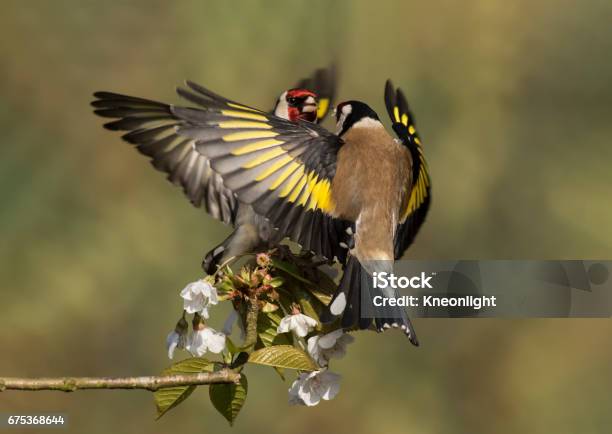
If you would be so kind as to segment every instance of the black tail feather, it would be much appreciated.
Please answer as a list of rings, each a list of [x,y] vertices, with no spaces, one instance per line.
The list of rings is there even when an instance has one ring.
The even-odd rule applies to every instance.
[[[419,345],[413,326],[404,309],[400,307],[377,307],[372,304],[373,312],[366,312],[361,300],[371,300],[378,295],[384,296],[380,289],[374,287],[372,278],[356,257],[349,255],[344,270],[338,289],[331,302],[328,309],[322,317],[322,321],[327,322],[333,321],[336,317],[342,315],[341,324],[344,329],[366,329],[371,326],[373,317],[377,331],[381,332],[389,328],[399,328],[403,330],[413,345]]]

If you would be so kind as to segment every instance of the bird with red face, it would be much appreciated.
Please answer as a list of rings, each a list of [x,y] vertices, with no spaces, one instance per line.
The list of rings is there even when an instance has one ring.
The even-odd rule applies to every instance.
[[[226,187],[221,176],[211,168],[209,159],[197,151],[193,140],[186,140],[176,133],[176,128],[182,121],[172,115],[172,106],[158,102],[106,92],[98,92],[99,100],[93,102],[96,114],[104,117],[120,119],[105,124],[106,129],[128,131],[122,138],[135,145],[140,152],[150,157],[155,168],[166,173],[169,180],[175,184],[180,185],[194,206],[203,207],[209,214],[234,228],[233,232],[221,243],[206,254],[201,266],[209,274],[214,273],[221,264],[231,257],[245,253],[266,250],[281,241],[278,232],[266,218],[255,213],[251,206],[238,201],[236,194]],[[280,118],[295,122],[305,122],[318,123],[325,118],[335,93],[335,69],[331,67],[316,70],[313,75],[297,83],[294,88],[284,91],[279,97],[271,113]],[[239,122],[224,124],[230,129],[239,133],[243,124]],[[178,94],[189,99],[180,88]]]
[[[326,116],[335,96],[336,86],[336,70],[334,65],[329,67],[316,70],[310,77],[303,79],[295,85],[293,89],[289,89],[280,95],[272,112],[275,116],[295,122],[301,120],[319,124]]]
[[[216,247],[207,253],[202,264],[203,269],[209,274],[214,273],[219,265],[234,256],[249,252],[261,250],[266,250],[282,241],[283,236],[270,224],[269,220],[254,212],[253,208],[247,204],[236,202],[236,217],[232,234]],[[301,80],[294,88],[284,91],[278,98],[274,108],[271,112],[277,117],[294,122],[304,121],[314,123],[320,123],[326,116],[335,95],[335,68],[332,66],[328,68],[317,69],[311,77]],[[213,175],[217,184],[223,183],[219,174]]]
[[[314,92],[307,89],[296,88],[285,91],[281,94],[273,111],[276,116],[295,122],[302,120],[310,122],[318,122],[317,113],[317,96]]]

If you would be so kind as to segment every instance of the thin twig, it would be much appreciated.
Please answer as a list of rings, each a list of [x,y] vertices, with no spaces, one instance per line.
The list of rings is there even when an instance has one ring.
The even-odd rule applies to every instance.
[[[145,389],[151,391],[155,391],[162,388],[181,386],[217,384],[222,383],[238,383],[240,379],[240,374],[224,369],[217,372],[173,375],[162,376],[126,377],[113,378],[109,377],[70,377],[48,378],[24,378],[0,377],[0,391],[11,390],[33,391],[44,390],[50,390],[68,392],[85,389]]]

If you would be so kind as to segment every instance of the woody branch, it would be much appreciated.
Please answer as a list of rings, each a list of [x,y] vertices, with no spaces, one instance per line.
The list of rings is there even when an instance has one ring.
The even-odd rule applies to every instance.
[[[32,391],[49,390],[69,392],[86,389],[140,389],[155,391],[163,388],[181,386],[239,383],[240,375],[228,369],[224,369],[216,372],[208,373],[185,374],[162,376],[120,377],[69,377],[47,378],[26,378],[0,377],[0,391],[13,390]]]

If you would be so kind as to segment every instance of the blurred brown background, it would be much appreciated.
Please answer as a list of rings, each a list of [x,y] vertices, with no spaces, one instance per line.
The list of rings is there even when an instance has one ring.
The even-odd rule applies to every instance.
[[[340,66],[340,98],[367,100],[384,118],[383,81],[390,76],[405,91],[413,107],[429,160],[434,186],[434,201],[430,216],[408,257],[423,259],[612,258],[611,200],[612,164],[612,4],[608,1],[387,1],[289,1],[267,2],[150,1],[110,2],[106,1],[2,1],[0,44],[0,374],[8,376],[153,374],[168,365],[163,341],[180,313],[179,289],[199,276],[201,256],[229,231],[195,208],[118,135],[104,131],[88,105],[95,90],[110,90],[175,102],[174,87],[187,77],[231,98],[267,109],[281,90],[335,58]],[[249,367],[250,394],[233,430],[210,406],[205,388],[156,423],[152,398],[147,392],[96,391],[73,394],[12,392],[0,394],[0,412],[23,413],[62,411],[70,416],[69,433],[148,432],[349,433],[605,433],[611,429],[612,331],[611,320],[428,320],[415,321],[423,347],[415,349],[399,333],[359,334],[347,357],[331,367],[344,376],[339,397],[314,408],[287,407],[287,388],[270,369]],[[224,309],[214,312],[219,323],[225,318]]]

